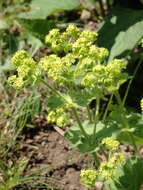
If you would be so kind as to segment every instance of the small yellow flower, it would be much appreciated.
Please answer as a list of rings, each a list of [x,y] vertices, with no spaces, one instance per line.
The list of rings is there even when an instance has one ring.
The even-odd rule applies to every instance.
[[[12,63],[16,68],[22,64],[23,64],[23,60],[29,57],[28,53],[27,52],[23,50],[20,50],[16,52],[12,59]]]
[[[81,32],[80,29],[75,26],[76,25],[70,24],[67,28],[65,34],[66,32],[67,36],[72,36],[70,37],[74,36],[72,37],[78,37]]]
[[[111,163],[106,162],[102,162],[98,171],[98,175],[101,176],[99,177],[105,180],[107,180],[113,177],[114,175],[114,165],[109,164]]]
[[[56,123],[57,126],[61,127],[65,126],[69,124],[69,117],[68,113],[65,113],[65,108],[63,107],[61,108],[59,108],[49,112],[48,116],[47,117],[47,121],[52,123]]]
[[[118,149],[119,145],[119,141],[112,139],[114,138],[108,137],[106,138],[104,138],[101,143],[106,146],[107,146],[107,149],[108,147],[110,151],[113,151]]]
[[[125,160],[125,158],[124,154],[120,153],[114,153],[114,155],[110,158],[109,163],[114,164],[112,165],[124,164]]]
[[[18,90],[22,88],[24,84],[24,82],[22,78],[20,77],[16,77],[16,75],[14,75],[8,78],[8,80],[9,84],[14,88]]]
[[[90,188],[95,186],[95,184],[97,177],[97,171],[92,169],[87,169],[89,170],[81,170],[80,176],[80,180],[85,186]]]

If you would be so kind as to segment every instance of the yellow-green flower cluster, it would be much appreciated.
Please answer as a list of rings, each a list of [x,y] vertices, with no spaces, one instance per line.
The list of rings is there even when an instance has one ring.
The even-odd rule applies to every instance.
[[[125,162],[125,158],[123,154],[121,153],[114,153],[111,158],[107,159],[109,160],[107,161],[102,162],[98,170],[89,169],[87,170],[81,170],[80,179],[83,184],[88,187],[94,187],[95,183],[97,179],[100,180],[105,181],[111,179],[113,179],[115,175],[116,170],[115,170],[119,165],[123,165]]]
[[[12,61],[13,66],[15,67],[17,71],[17,75],[10,76],[8,80],[11,86],[12,85],[14,88],[19,89],[20,89],[26,84],[30,81],[33,83],[36,81],[38,76],[39,76],[40,72],[40,71],[35,61],[31,58],[29,56],[24,50],[19,50],[21,51],[17,51],[15,55],[13,56]]]
[[[64,78],[63,80],[62,73],[63,73],[69,68],[74,61],[74,59],[72,55],[70,54],[68,54],[62,58],[61,58],[54,54],[51,54],[53,55],[43,57],[40,61],[39,64],[41,69],[42,69],[47,72],[48,76],[57,82],[63,82]]]
[[[121,165],[125,163],[125,158],[123,154],[121,153],[115,153],[108,161],[104,162],[102,162],[98,171],[99,171],[99,174],[100,178],[104,179],[102,180],[107,180],[114,177],[114,173],[116,168],[117,168],[118,165]]]
[[[83,78],[81,83],[85,86],[90,87],[96,87],[105,91],[106,92],[112,92],[118,90],[121,84],[125,82],[127,78],[127,74],[126,73],[122,73],[122,70],[126,68],[126,65],[124,61],[123,60],[115,59],[108,64],[109,65],[98,64],[93,67],[91,71],[86,73],[86,74]]]
[[[96,41],[97,37],[97,33],[89,30],[85,30],[82,32],[81,33],[79,37],[72,45],[72,52],[75,56],[76,58],[81,59],[89,56],[87,55],[90,55],[91,57],[90,47],[94,45],[91,44],[94,43]],[[96,59],[94,58],[98,58],[94,56],[93,58]]]
[[[103,180],[107,180],[114,177],[114,172],[118,165],[120,165],[124,164],[125,160],[125,158],[123,154],[121,153],[116,153],[118,152],[113,153],[113,151],[117,150],[119,146],[119,142],[110,137],[106,137],[108,138],[104,138],[101,143],[107,147],[112,155],[111,154],[108,160],[109,161],[102,162],[100,166],[98,172],[99,170],[99,175]]]
[[[116,59],[112,61],[107,65],[103,64],[109,53],[106,48],[101,48],[96,46],[95,43],[97,39],[97,33],[93,31],[87,30],[82,31],[73,25],[69,25],[65,32],[61,33],[58,29],[54,29],[49,32],[45,39],[46,42],[57,55],[51,55],[41,59],[40,64],[42,69],[44,69],[49,74],[47,75],[60,84],[75,83],[80,80],[80,84],[86,87],[91,88],[95,88],[103,94],[112,92],[118,90],[121,84],[127,80],[127,74],[122,73],[122,70],[126,68],[126,63],[122,60]]]
[[[140,105],[142,113],[143,113],[143,97],[140,102]]]
[[[24,86],[24,82],[22,78],[20,77],[16,77],[18,76],[14,75],[8,78],[8,80],[9,84],[15,88],[16,89],[20,89]]]
[[[119,152],[112,152],[115,151],[119,146],[119,142],[111,138],[106,138],[102,140],[102,144],[107,146],[111,151],[107,160],[102,162],[97,170],[90,169],[88,170],[81,170],[80,179],[83,184],[88,187],[94,187],[96,180],[100,180],[105,181],[111,179],[113,179],[115,176],[115,174],[117,167],[123,165],[125,162],[125,158],[124,154],[123,154]]]
[[[97,174],[96,170],[90,169],[86,170],[81,170],[80,176],[80,180],[86,187],[90,188],[95,186],[95,183],[97,179]]]
[[[47,75],[60,85],[65,85],[65,87],[69,87],[72,83],[72,86],[81,85],[87,88],[95,88],[99,93],[104,95],[111,92],[118,90],[120,86],[127,78],[127,74],[121,72],[127,67],[123,60],[116,59],[112,61],[107,65],[105,63],[107,57],[109,53],[106,48],[97,47],[95,44],[98,36],[96,32],[88,30],[81,30],[73,25],[69,25],[66,30],[63,34],[59,29],[54,29],[50,31],[45,40],[48,45],[55,53],[48,56],[43,57],[37,65],[34,60],[24,51],[18,51],[12,59],[13,64],[16,68],[19,76],[15,76],[9,79],[10,83],[15,87],[19,89],[27,83],[29,78],[36,82],[37,76],[41,75],[41,70],[47,71]]]
[[[65,126],[69,124],[69,117],[68,113],[65,113],[65,108],[59,108],[53,111],[50,111],[47,117],[47,121],[51,123],[56,123],[57,126],[61,127]]]
[[[119,142],[119,141],[112,139],[114,138],[108,137],[106,138],[104,138],[101,143],[107,147],[110,151],[114,151],[118,149],[120,143]]]
[[[74,25],[69,25],[69,26],[66,30],[66,31],[61,34],[59,30],[60,29],[54,29],[50,31],[48,35],[46,35],[45,40],[46,43],[50,45],[52,50],[56,52],[63,52],[61,51],[67,52],[71,50],[72,46],[72,41],[77,39],[79,37],[80,31],[78,28],[73,26]]]

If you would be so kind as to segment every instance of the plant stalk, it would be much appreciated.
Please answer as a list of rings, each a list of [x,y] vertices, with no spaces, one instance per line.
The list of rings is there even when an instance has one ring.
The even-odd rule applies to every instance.
[[[100,104],[100,100],[101,99],[97,98],[96,103],[95,113],[94,120],[94,137],[96,133],[96,128],[97,122],[99,118],[99,112]]]
[[[87,110],[88,118],[91,124],[92,121],[92,118],[89,106],[88,104],[86,108],[87,108]]]
[[[134,71],[132,78],[130,80],[128,85],[123,99],[123,103],[121,104],[125,105],[125,104],[129,91],[134,78],[135,78],[135,77],[142,62],[142,59],[140,59],[140,60]]]
[[[99,165],[100,167],[100,161],[96,153],[94,151],[92,154],[95,161],[98,167]]]
[[[106,109],[103,116],[103,121],[106,119],[109,108],[112,102],[113,94],[111,94],[110,98],[107,105]]]
[[[90,141],[88,135],[84,129],[79,117],[79,116],[75,107],[73,107],[71,108],[74,116],[77,122],[82,133],[87,140],[87,141],[90,146]],[[40,81],[44,84],[56,94],[62,98],[66,101],[62,95],[56,90],[43,80],[41,79]]]
[[[115,95],[119,105],[120,105],[122,111],[125,116],[125,114],[124,107],[121,99],[120,96],[119,92],[117,92],[119,91],[115,92]],[[128,134],[129,134],[131,141],[136,153],[138,154],[138,151],[137,146],[134,139],[133,135],[129,132]],[[127,128],[130,128],[127,120],[125,117],[122,117],[124,123]]]
[[[63,96],[56,90],[50,85],[42,79],[39,80],[45,85],[52,91],[59,96],[63,98]]]
[[[85,130],[84,129],[78,114],[76,108],[73,107],[71,108],[74,116],[75,117],[81,131],[87,140],[90,145],[90,143],[89,138]]]

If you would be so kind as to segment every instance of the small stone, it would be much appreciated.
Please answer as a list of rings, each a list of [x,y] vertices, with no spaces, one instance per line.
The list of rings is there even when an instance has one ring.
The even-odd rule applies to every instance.
[[[85,10],[83,10],[80,17],[81,20],[86,20],[90,19],[91,15],[91,13],[89,11]]]

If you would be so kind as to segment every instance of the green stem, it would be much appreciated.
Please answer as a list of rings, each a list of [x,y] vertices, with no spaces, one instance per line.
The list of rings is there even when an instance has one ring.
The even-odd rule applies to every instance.
[[[90,123],[92,122],[92,118],[89,106],[88,104],[87,106],[86,109],[87,107],[87,112]]]
[[[123,99],[123,103],[121,104],[125,105],[125,104],[129,91],[134,78],[135,78],[135,77],[140,66],[142,62],[142,59],[140,59],[140,60],[134,71],[132,78],[130,80],[128,85]]]
[[[96,153],[94,153],[96,152],[92,153],[94,159],[98,167],[100,165],[100,161]]]
[[[99,113],[100,103],[100,99],[98,98],[97,97],[96,104],[95,116],[95,120],[96,122],[99,118]]]
[[[139,152],[136,144],[133,136],[130,132],[129,134],[130,138],[136,153],[139,154]]]
[[[120,96],[119,92],[115,92],[115,95],[119,105],[120,105],[122,111],[125,116],[125,114],[124,107],[121,99]],[[136,144],[133,136],[129,131],[128,135],[129,134],[131,141],[136,153],[138,153],[137,145]],[[126,128],[130,128],[130,127],[126,118],[124,116],[123,118],[123,114],[122,117],[124,124]]]
[[[84,129],[79,117],[78,113],[77,112],[76,108],[73,107],[71,108],[74,116],[77,122],[82,133],[87,140],[87,141],[90,146],[90,141],[88,135]],[[40,79],[40,81],[44,84],[56,94],[62,98],[64,99],[64,97],[56,90],[52,87],[46,82],[44,80]]]
[[[59,96],[63,98],[63,96],[56,90],[49,84],[42,79],[40,79],[40,83],[41,82],[45,85],[52,91]]]
[[[109,108],[112,102],[113,94],[111,94],[110,98],[107,105],[106,109],[103,116],[103,121],[106,119]]]
[[[87,141],[90,146],[90,140],[88,136],[83,127],[77,112],[76,108],[73,107],[72,110],[74,115],[76,119],[80,129],[83,134],[87,140]],[[93,155],[93,157],[95,161],[98,166],[100,165],[100,159],[99,161],[98,157],[96,153],[92,153]]]
[[[90,145],[90,141],[88,136],[85,130],[84,129],[78,114],[76,108],[73,107],[71,108],[74,116],[75,117],[81,131],[87,140]]]
[[[107,160],[108,160],[108,156],[106,152],[104,151],[104,147],[102,145],[100,148],[106,159]]]
[[[124,109],[120,95],[118,91],[117,91],[114,93],[116,98],[119,105],[123,112],[124,110]]]
[[[96,129],[97,122],[99,118],[99,112],[100,104],[100,100],[101,99],[97,98],[96,103],[95,113],[94,122],[94,135],[95,137]]]

